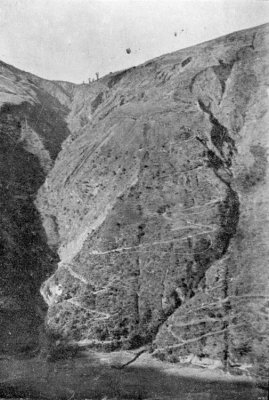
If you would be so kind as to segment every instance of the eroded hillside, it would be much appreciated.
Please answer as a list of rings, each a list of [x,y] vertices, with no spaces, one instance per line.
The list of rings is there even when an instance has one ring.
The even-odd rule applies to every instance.
[[[1,131],[0,196],[1,217],[0,352],[8,354],[38,349],[45,314],[47,334],[65,343],[70,342],[103,350],[130,349],[148,345],[157,358],[174,362],[191,362],[209,367],[214,366],[237,373],[242,372],[263,375],[268,367],[268,291],[268,176],[267,171],[268,127],[268,24],[237,33],[154,59],[138,67],[112,74],[88,85],[47,81],[0,62],[0,127]],[[48,307],[47,314],[39,289]]]
[[[42,286],[42,294],[48,305],[47,330],[62,340],[88,344],[98,349],[134,348],[151,343],[155,356],[175,362],[185,361],[217,366],[234,371],[246,371],[263,374],[268,358],[268,290],[268,163],[268,25],[264,25],[160,57],[136,68],[109,75],[94,83],[76,88],[58,82],[72,98],[68,106],[70,110],[68,121],[72,134],[66,142],[38,195],[36,203],[42,217],[48,240],[53,249],[57,247],[60,259],[57,270]]]

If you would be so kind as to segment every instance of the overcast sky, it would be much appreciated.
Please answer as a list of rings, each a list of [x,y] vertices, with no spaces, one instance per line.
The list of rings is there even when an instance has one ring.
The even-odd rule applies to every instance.
[[[79,83],[98,72],[101,76],[111,71],[115,71],[139,64],[151,58],[217,37],[224,34],[269,22],[269,0],[77,0],[0,0],[0,59],[19,68],[49,79],[67,80]],[[132,53],[126,54],[126,48],[130,48]]]

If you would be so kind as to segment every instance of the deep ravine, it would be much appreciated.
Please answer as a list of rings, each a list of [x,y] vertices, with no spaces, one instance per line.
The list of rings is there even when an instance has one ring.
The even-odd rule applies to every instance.
[[[0,285],[1,316],[5,329],[1,331],[2,353],[33,353],[46,343],[55,355],[45,351],[41,354],[54,358],[58,350],[70,346],[91,349],[97,352],[135,351],[147,345],[154,357],[165,362],[194,364],[209,368],[219,368],[234,374],[265,375],[267,370],[268,314],[268,194],[267,130],[268,114],[268,24],[159,57],[140,66],[108,75],[90,84],[79,85],[63,82],[50,82],[18,70],[3,63],[1,117],[2,160],[0,181],[3,191],[1,198],[1,223],[2,281]]]

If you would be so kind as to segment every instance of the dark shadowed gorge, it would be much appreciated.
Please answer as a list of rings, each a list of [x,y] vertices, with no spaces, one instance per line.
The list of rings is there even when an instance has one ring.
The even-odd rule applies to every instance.
[[[0,106],[1,155],[0,170],[1,209],[0,350],[5,355],[47,351],[45,343],[52,341],[51,346],[74,346],[98,352],[140,351],[154,362],[195,365],[222,370],[235,375],[247,374],[254,377],[268,375],[269,343],[269,287],[268,150],[268,45],[269,25],[262,25],[157,58],[140,66],[108,75],[90,84],[76,85],[65,82],[50,82],[1,63],[0,84]]]
[[[67,111],[55,98],[43,92],[27,80],[23,84],[27,88],[28,84],[35,100],[27,102],[28,97],[19,104],[6,102],[2,105],[0,117],[1,163],[0,195],[1,219],[1,240],[0,249],[1,253],[0,302],[1,306],[0,317],[1,321],[0,348],[5,354],[35,351],[39,346],[39,332],[44,321],[45,309],[40,292],[40,286],[54,269],[58,259],[57,254],[49,248],[40,215],[34,204],[35,197],[39,188],[43,183],[61,147],[61,142],[66,139],[69,133],[65,119]],[[11,86],[11,78],[7,74],[0,77]],[[3,84],[1,95],[9,96],[10,92]],[[23,79],[16,74],[14,80],[14,85]],[[2,74],[5,70],[3,65]]]

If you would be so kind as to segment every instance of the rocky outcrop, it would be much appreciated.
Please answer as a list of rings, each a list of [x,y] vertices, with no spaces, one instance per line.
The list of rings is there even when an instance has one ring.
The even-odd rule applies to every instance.
[[[234,372],[246,371],[263,375],[268,357],[268,244],[267,124],[268,120],[268,25],[232,34],[188,49],[163,56],[135,68],[109,75],[90,85],[81,86],[73,97],[69,122],[73,133],[67,141],[39,193],[36,203],[43,216],[50,241],[52,220],[57,227],[54,244],[58,249],[60,260],[57,270],[43,285],[41,291],[48,305],[47,324],[49,332],[59,338],[109,350],[136,347],[150,343],[157,357],[175,362],[194,362],[208,366],[216,365]]]

